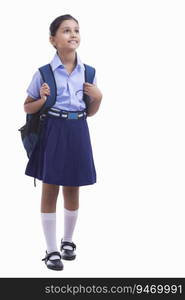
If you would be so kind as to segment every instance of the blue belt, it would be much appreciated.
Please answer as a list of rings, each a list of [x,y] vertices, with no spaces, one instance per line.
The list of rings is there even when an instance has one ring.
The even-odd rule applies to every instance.
[[[58,109],[54,108],[50,108],[47,112],[47,114],[54,115],[52,116],[60,117],[66,119],[78,119],[84,117],[86,117],[87,114],[85,110],[76,112],[71,112]],[[47,115],[45,113],[40,116],[41,119]]]

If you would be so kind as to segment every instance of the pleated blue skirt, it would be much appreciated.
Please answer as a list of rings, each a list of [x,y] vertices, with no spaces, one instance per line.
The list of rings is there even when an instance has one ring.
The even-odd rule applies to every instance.
[[[96,181],[96,173],[88,125],[86,117],[83,117],[79,119],[65,119],[48,114],[43,121],[40,138],[26,166],[25,174],[43,181],[45,183],[66,186],[80,186],[94,184]]]

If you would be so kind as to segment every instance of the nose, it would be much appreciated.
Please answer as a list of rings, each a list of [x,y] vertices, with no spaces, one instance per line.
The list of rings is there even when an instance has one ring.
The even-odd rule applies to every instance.
[[[77,36],[76,32],[72,32],[71,35],[72,37],[76,37]]]

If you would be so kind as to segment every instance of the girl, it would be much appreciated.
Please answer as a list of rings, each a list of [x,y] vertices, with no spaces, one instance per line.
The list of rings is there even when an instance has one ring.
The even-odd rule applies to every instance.
[[[43,121],[43,125],[40,138],[30,158],[26,167],[25,174],[33,177],[42,180],[41,211],[41,220],[47,248],[44,260],[47,267],[54,270],[63,270],[63,264],[61,259],[68,260],[73,260],[76,256],[75,252],[76,246],[72,240],[74,230],[77,219],[79,206],[79,187],[96,183],[96,172],[94,162],[88,126],[86,116],[92,116],[98,111],[102,98],[102,94],[96,84],[96,75],[93,84],[84,82],[84,66],[79,56],[76,51],[80,43],[79,23],[75,18],[70,15],[63,15],[56,18],[50,25],[50,42],[56,50],[56,52],[50,64],[56,81],[57,93],[56,101],[52,108],[49,109]],[[27,90],[28,96],[24,104],[24,109],[26,113],[35,113],[42,107],[50,93],[50,87],[44,82],[38,69],[35,73]],[[61,255],[58,250],[56,238],[56,204],[60,186],[63,186],[64,208],[64,234],[60,244]],[[90,101],[87,109],[85,102],[83,100],[83,93],[89,96]],[[74,112],[76,117],[71,118],[71,112],[74,117]]]

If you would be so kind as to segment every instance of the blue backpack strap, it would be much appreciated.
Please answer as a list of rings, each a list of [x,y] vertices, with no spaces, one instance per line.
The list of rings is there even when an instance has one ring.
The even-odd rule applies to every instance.
[[[87,82],[93,84],[94,79],[96,70],[94,70],[96,69],[86,64],[84,64],[85,70],[85,82]],[[88,110],[88,106],[90,99],[88,95],[84,94],[83,97],[83,99],[86,105],[86,109]]]
[[[52,69],[50,64],[47,64],[39,68],[39,70],[41,74],[43,81],[49,85],[50,89],[50,94],[51,95],[47,96],[47,99],[40,111],[42,113],[44,112],[55,104],[56,100],[57,90],[56,83]]]
[[[85,81],[92,84],[94,80],[96,70],[94,70],[96,69],[86,64],[84,64],[85,70]]]

